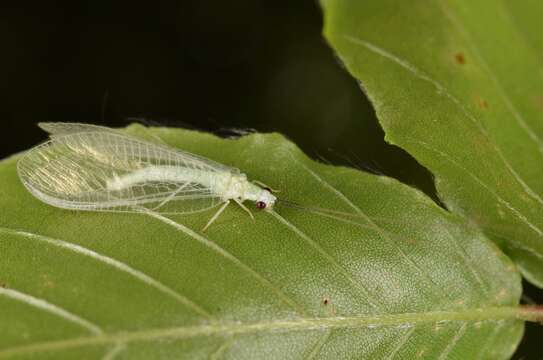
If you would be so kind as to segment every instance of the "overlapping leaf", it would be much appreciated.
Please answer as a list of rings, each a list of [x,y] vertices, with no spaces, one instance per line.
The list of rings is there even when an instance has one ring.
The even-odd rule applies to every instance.
[[[537,13],[543,11],[542,3],[532,2],[480,1],[439,0],[414,2],[326,0],[322,2],[326,19],[325,34],[352,75],[359,79],[372,102],[389,141],[404,148],[435,174],[439,195],[449,208],[478,224],[512,256],[528,279],[539,286],[543,286],[543,145],[543,97],[542,46],[535,33]]]

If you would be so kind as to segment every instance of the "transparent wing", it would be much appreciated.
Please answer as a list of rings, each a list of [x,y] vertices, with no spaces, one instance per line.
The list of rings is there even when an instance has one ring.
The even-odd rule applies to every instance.
[[[111,211],[139,211],[143,207],[165,213],[188,213],[206,210],[221,203],[221,198],[202,183],[169,179],[157,181],[144,180],[115,191],[108,185],[112,180],[145,168],[158,166],[184,169],[188,171],[202,171],[211,176],[229,171],[234,173],[239,171],[198,156],[171,148],[150,143],[118,133],[110,129],[98,130],[84,126],[80,131],[70,131],[78,127],[53,129],[56,135],[47,142],[32,149],[24,155],[18,163],[18,171],[21,181],[30,192],[44,202],[57,207],[80,210]]]
[[[91,124],[77,123],[47,122],[41,122],[37,125],[48,133],[52,139],[57,137],[82,133],[105,132],[141,141],[142,142],[147,143],[151,142],[151,145],[156,145],[167,151],[174,151],[192,158],[193,159],[197,159],[204,163],[206,163],[217,169],[233,173],[239,173],[239,169],[227,166],[199,156],[170,147],[161,140],[153,136],[142,139],[125,134],[115,129]]]
[[[84,132],[111,132],[117,134],[124,134],[116,129],[96,125],[80,123],[45,122],[41,122],[37,124],[40,128],[49,133],[51,138],[66,135]],[[146,133],[141,136],[142,140],[157,144],[164,146],[168,146],[165,142],[157,136],[150,133]]]
[[[42,122],[38,123],[39,127],[51,135],[53,135],[52,137],[84,132],[99,132],[103,131],[107,132],[120,133],[114,129],[106,127],[96,125],[80,123],[73,123],[51,122]]]

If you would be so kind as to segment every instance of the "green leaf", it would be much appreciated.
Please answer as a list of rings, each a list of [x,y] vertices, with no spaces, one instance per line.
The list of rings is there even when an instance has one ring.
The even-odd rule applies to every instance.
[[[325,0],[323,4],[326,19],[325,34],[352,75],[359,80],[374,106],[389,142],[401,146],[434,173],[439,195],[449,209],[474,221],[507,252],[520,267],[525,278],[543,288],[543,94],[543,46],[540,35],[540,17],[533,14],[543,14],[542,2],[518,2],[489,0],[475,1],[448,0],[399,2],[390,0],[359,1]]]
[[[514,265],[474,227],[466,225],[462,219],[439,208],[423,194],[392,179],[313,162],[281,136],[255,134],[235,140],[220,139],[210,135],[183,130],[155,129],[151,131],[169,144],[240,169],[250,176],[281,190],[280,197],[306,205],[334,211],[302,210],[277,205],[274,212],[256,212],[253,222],[241,208],[232,205],[204,235],[200,230],[214,211],[187,216],[171,216],[67,211],[43,204],[26,191],[16,175],[17,156],[0,162],[0,358],[14,356],[62,359],[99,358],[106,355],[119,358],[271,358],[439,358],[508,358],[522,337],[524,319],[533,318],[537,313],[518,307],[521,279]],[[128,129],[134,134],[145,134],[146,128],[135,126]]]

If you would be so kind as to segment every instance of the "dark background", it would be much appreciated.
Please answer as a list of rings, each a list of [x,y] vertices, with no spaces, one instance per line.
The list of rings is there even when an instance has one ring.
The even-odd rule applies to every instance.
[[[254,129],[261,132],[279,131],[296,143],[309,155],[319,160],[389,175],[421,189],[437,201],[432,176],[403,150],[386,144],[372,108],[354,80],[341,67],[321,35],[322,19],[316,0],[272,1],[246,0],[226,1],[192,0],[186,1],[126,2],[120,1],[40,1],[0,6],[0,140],[0,158],[25,149],[45,139],[45,135],[35,126],[38,121],[86,122],[111,126],[124,126],[136,120],[146,124],[191,128],[214,132],[220,135],[230,135],[238,129]],[[530,324],[517,358],[540,359],[543,351],[537,349],[543,332],[540,326]],[[543,304],[543,292],[527,285],[527,299]]]

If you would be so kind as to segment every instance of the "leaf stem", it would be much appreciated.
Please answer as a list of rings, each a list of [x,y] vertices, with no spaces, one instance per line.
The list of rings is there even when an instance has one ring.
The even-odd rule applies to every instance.
[[[536,322],[543,323],[543,305],[524,305],[519,308],[519,313],[521,314],[518,319],[532,322]]]

